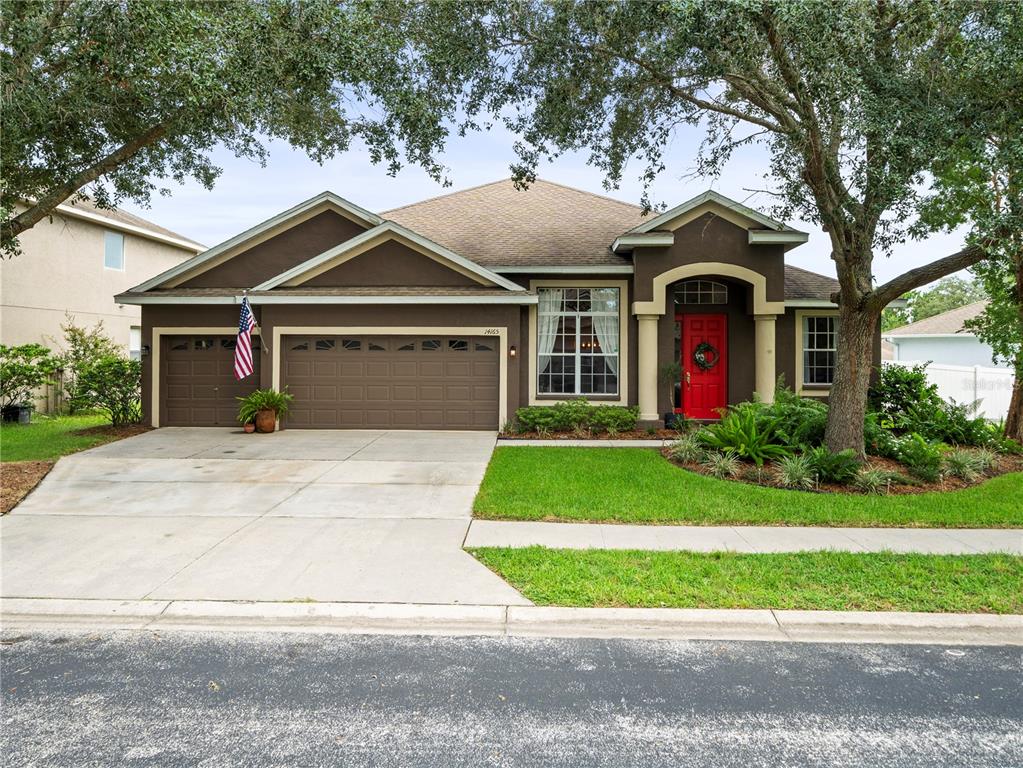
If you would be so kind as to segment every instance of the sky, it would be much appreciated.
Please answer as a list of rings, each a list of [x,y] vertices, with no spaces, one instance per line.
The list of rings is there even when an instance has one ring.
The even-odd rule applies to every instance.
[[[384,166],[373,166],[366,152],[354,150],[319,165],[284,142],[270,142],[267,166],[235,157],[226,149],[215,150],[213,158],[224,171],[211,191],[194,182],[181,186],[168,180],[171,196],[155,195],[149,209],[126,203],[121,207],[208,246],[213,246],[327,189],[369,210],[379,212],[427,198],[509,177],[515,137],[499,126],[488,132],[451,138],[442,159],[452,186],[444,188],[417,167],[406,167],[395,178],[388,175]],[[651,201],[672,206],[711,188],[748,206],[770,214],[772,196],[751,190],[771,189],[774,185],[765,176],[770,164],[766,147],[752,146],[738,150],[718,178],[695,178],[691,175],[701,134],[697,128],[687,127],[677,134],[667,154],[667,168],[652,186]],[[639,205],[643,186],[638,180],[642,167],[638,160],[627,169],[619,189],[608,191],[603,186],[603,173],[587,164],[586,153],[565,155],[539,167],[538,177]],[[890,257],[875,257],[875,278],[881,283],[905,271],[961,249],[966,230],[897,245]],[[828,236],[816,226],[794,219],[788,224],[809,233],[809,242],[787,253],[788,263],[834,277]]]

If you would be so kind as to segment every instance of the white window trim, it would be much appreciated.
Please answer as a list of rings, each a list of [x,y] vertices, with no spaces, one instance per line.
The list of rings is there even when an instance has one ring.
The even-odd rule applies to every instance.
[[[796,310],[795,315],[795,364],[796,394],[806,397],[826,397],[830,395],[831,385],[805,385],[803,379],[804,369],[803,360],[804,349],[803,344],[803,322],[805,317],[839,317],[839,311],[817,310]]]
[[[629,364],[629,300],[627,280],[551,280],[539,279],[530,281],[529,288],[532,293],[541,288],[598,288],[613,287],[619,289],[619,356],[618,396],[590,395],[572,395],[568,398],[589,397],[603,404],[628,406],[629,402],[628,396]],[[537,305],[533,304],[529,306],[528,324],[529,344],[528,377],[528,405],[551,405],[565,401],[564,396],[546,395],[538,398],[537,387],[538,383],[537,338]]]
[[[126,255],[125,251],[126,239],[123,233],[105,229],[104,232],[104,242],[103,265],[104,269],[107,270],[122,273],[126,271]],[[121,239],[121,267],[112,267],[107,264],[106,257],[106,244],[108,235],[118,235]]]

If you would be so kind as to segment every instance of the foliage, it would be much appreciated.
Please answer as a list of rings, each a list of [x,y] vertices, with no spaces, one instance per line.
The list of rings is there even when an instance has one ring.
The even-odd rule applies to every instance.
[[[782,457],[774,466],[775,481],[778,485],[785,488],[800,490],[809,490],[815,487],[815,472],[809,457],[805,455]]]
[[[886,419],[888,427],[900,430],[907,428],[906,415],[913,406],[934,409],[940,407],[942,402],[937,390],[937,385],[928,383],[926,372],[927,362],[910,366],[906,366],[894,364],[881,366],[877,373],[876,383],[868,390],[868,400],[871,410],[878,412]]]
[[[907,469],[912,476],[925,482],[936,482],[940,477],[941,473],[943,452],[940,444],[930,442],[917,433],[912,433],[901,438],[898,443],[897,454],[900,461],[905,464]]]
[[[210,189],[220,172],[209,155],[221,145],[239,157],[265,162],[268,141],[282,140],[320,162],[354,146],[393,175],[405,161],[422,166],[438,181],[445,170],[434,159],[452,129],[444,120],[455,112],[455,102],[474,63],[460,50],[451,48],[442,28],[425,28],[426,20],[404,18],[402,5],[324,0],[219,0],[215,2],[91,2],[87,0],[7,0],[0,26],[0,110],[4,118],[0,137],[2,252],[17,252],[15,237],[89,184],[91,198],[101,209],[126,199],[145,206],[164,179],[185,183],[190,177]],[[18,216],[13,204],[26,200],[39,201]]]
[[[704,459],[706,452],[699,438],[697,433],[689,432],[679,436],[679,438],[668,445],[668,453],[671,458],[682,463],[698,463]]]
[[[882,425],[882,419],[888,420],[876,412],[867,412],[865,420],[864,431],[866,452],[871,455],[894,459],[898,458],[898,439],[890,429]]]
[[[704,469],[712,476],[719,479],[729,479],[738,476],[741,469],[741,464],[735,452],[731,450],[727,450],[722,452],[716,451],[708,452],[701,463]]]
[[[964,450],[954,450],[946,454],[944,458],[944,467],[947,474],[969,482],[977,480],[987,469],[984,458],[978,457],[972,452]]]
[[[869,495],[884,495],[888,493],[892,485],[901,481],[901,476],[896,473],[876,468],[861,468],[853,480],[852,485],[856,490]]]
[[[762,466],[766,460],[778,459],[789,454],[788,449],[777,440],[775,419],[763,418],[761,406],[755,403],[734,406],[716,423],[710,425],[697,433],[706,448],[716,451],[731,451],[738,457],[752,461],[758,466]]]
[[[885,309],[882,315],[881,330],[887,331],[900,326],[915,322],[982,300],[987,297],[983,284],[978,281],[968,280],[955,275],[941,280],[928,289],[912,291],[901,297],[907,301],[906,308],[894,307]]]
[[[845,484],[851,481],[856,475],[860,468],[862,463],[854,451],[848,449],[838,452],[832,453],[827,447],[822,445],[807,450],[803,455],[807,458],[812,469],[819,482],[825,482]]]
[[[767,419],[773,420],[779,441],[792,450],[802,446],[816,446],[823,442],[827,419],[828,408],[826,404],[814,399],[801,397],[785,386],[781,377],[776,390],[774,403],[764,408],[764,414]]]
[[[940,401],[937,407],[913,404],[906,415],[904,428],[919,433],[930,440],[957,445],[979,446],[988,444],[992,436],[986,420],[975,415],[978,403],[962,404],[951,401]]]
[[[541,434],[549,434],[555,432],[584,432],[588,431],[607,432],[613,434],[633,430],[639,417],[638,407],[630,407],[590,404],[585,398],[578,398],[548,406],[530,406],[519,408],[516,412],[516,418],[520,431],[527,432],[532,431]]]
[[[79,402],[104,411],[108,414],[114,426],[136,423],[141,420],[141,387],[142,365],[140,361],[131,360],[115,355],[107,355],[93,362],[81,371],[78,378]]]
[[[67,314],[65,323],[61,327],[64,335],[62,341],[57,342],[60,346],[58,356],[63,373],[61,383],[70,413],[75,413],[90,406],[84,397],[79,382],[82,374],[85,370],[105,357],[122,355],[122,348],[105,334],[103,320],[99,321],[91,328],[76,326],[73,315]]]
[[[57,368],[58,362],[49,349],[39,344],[28,344],[19,346],[0,345],[0,406],[5,407],[12,405],[30,405],[33,399],[33,393],[40,387],[50,382]]]
[[[286,391],[279,391],[269,388],[267,389],[258,389],[243,397],[235,398],[240,402],[238,419],[241,424],[254,422],[257,414],[261,411],[269,410],[274,412],[277,417],[282,417],[286,415],[295,397]]]

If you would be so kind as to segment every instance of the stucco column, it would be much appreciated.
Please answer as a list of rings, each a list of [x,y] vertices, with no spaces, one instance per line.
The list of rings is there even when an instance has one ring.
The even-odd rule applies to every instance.
[[[657,421],[659,417],[657,406],[658,380],[657,361],[657,331],[660,314],[638,314],[637,318],[638,322],[638,401],[641,421]]]
[[[755,392],[763,403],[773,403],[775,394],[776,366],[775,346],[776,340],[776,315],[770,314],[757,314],[755,318]]]

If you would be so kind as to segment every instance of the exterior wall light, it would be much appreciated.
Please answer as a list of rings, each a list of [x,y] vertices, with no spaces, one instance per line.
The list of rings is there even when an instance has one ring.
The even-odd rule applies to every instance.
[[[517,357],[517,350],[516,348],[513,344],[509,349],[509,356],[513,358]]]

